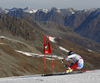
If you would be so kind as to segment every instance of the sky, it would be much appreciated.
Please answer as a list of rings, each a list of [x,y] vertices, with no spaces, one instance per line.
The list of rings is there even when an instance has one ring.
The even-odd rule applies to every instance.
[[[19,8],[32,7],[30,8],[36,9],[47,8],[48,9],[54,7],[62,9],[63,8],[74,8],[80,10],[94,8],[100,8],[100,0],[0,0],[0,7],[5,8],[3,9],[8,8],[8,9],[11,8],[15,7]]]

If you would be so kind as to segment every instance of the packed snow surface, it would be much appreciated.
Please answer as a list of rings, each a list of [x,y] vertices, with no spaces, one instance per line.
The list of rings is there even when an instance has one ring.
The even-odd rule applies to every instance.
[[[55,41],[55,37],[53,37],[49,36],[50,41],[54,43],[57,43]]]
[[[64,52],[69,52],[69,50],[67,50],[64,48],[60,46],[59,47],[60,49],[66,51]]]
[[[43,77],[40,75],[34,75],[24,76],[12,77],[0,78],[0,83],[100,83],[100,70],[96,70],[92,71],[88,71],[84,73],[76,74],[63,75],[53,76],[49,76]]]
[[[27,56],[38,57],[44,57],[44,54],[40,54],[34,53],[25,52],[17,50],[15,50],[15,51],[23,54]],[[53,60],[58,59],[62,59],[64,58],[56,55],[52,55],[53,59]],[[51,55],[46,55],[46,59],[51,60]]]

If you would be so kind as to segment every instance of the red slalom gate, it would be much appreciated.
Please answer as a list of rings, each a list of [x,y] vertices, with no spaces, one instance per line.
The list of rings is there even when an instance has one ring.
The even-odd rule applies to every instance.
[[[46,37],[44,35],[44,47],[43,51],[44,55],[44,74],[46,74],[46,54],[49,54],[50,52],[51,56],[52,65],[53,75],[54,73],[54,67],[52,55],[50,43],[49,36],[48,37],[48,42],[46,44]]]

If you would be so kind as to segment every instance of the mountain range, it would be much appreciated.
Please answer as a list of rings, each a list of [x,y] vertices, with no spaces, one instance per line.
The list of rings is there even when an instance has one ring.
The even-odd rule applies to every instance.
[[[77,44],[81,45],[86,48],[88,48],[92,50],[96,49],[93,46],[93,43],[91,41],[93,40],[97,42],[100,42],[99,40],[100,40],[98,30],[99,32],[99,23],[100,25],[99,20],[100,22],[99,17],[100,9],[98,8],[96,9],[94,8],[86,10],[77,10],[72,8],[62,9],[53,8],[49,9],[45,9],[35,10],[37,11],[33,13],[29,13],[31,12],[29,11],[33,9],[26,7],[28,8],[22,9],[14,8],[10,10],[9,11],[7,14],[9,16],[17,17],[22,18],[28,15],[29,15],[29,19],[30,17],[34,19],[33,20],[40,22],[45,22],[47,21],[56,23],[62,25],[66,27],[66,26],[71,28],[73,31],[82,36],[88,38],[92,40],[88,40],[87,38],[88,44],[91,43],[92,45],[92,46],[90,45],[86,45],[86,41],[82,38],[81,38],[78,36],[76,36],[80,38],[72,38],[66,36],[65,38],[64,36],[64,38],[69,40]],[[93,30],[91,24],[93,23],[88,23],[91,22],[95,19],[96,19],[96,23],[92,26],[94,26]],[[84,29],[83,31],[82,27],[84,28],[83,26],[84,24],[86,28],[87,26],[87,29]],[[83,39],[85,43],[81,44],[80,43],[81,39],[83,42]],[[95,14],[95,12],[98,12],[98,15]],[[92,17],[91,18],[91,13],[92,15],[93,16],[94,14],[94,17]],[[88,31],[88,28],[90,25],[90,29]],[[24,12],[27,11],[29,12]],[[75,35],[73,36],[75,37]],[[89,22],[88,21],[89,19]],[[94,31],[96,32],[93,32]],[[83,33],[85,34],[82,34]],[[95,49],[92,49],[93,48]]]
[[[78,34],[84,37],[89,38],[96,41],[96,42],[100,42],[99,32],[98,32],[100,24],[100,18],[99,20],[100,14],[100,10],[99,8],[95,8],[82,10],[77,10],[73,8],[59,9],[54,7],[50,9],[32,9],[29,7],[23,9],[19,8],[5,9],[5,11],[9,11],[5,13],[9,16],[20,17],[20,18],[24,17],[27,13],[28,14],[35,20],[40,22],[43,21],[51,21],[56,23],[59,24],[66,26],[68,26],[74,31]],[[96,23],[94,23],[95,21],[96,19]],[[94,27],[92,30],[92,26]],[[84,27],[84,31],[83,29]]]
[[[99,34],[100,18],[99,20],[100,14],[100,8],[96,9],[84,10],[77,10],[72,8],[62,9],[53,8],[49,9],[44,9],[36,10],[26,7],[28,8],[21,9],[23,8],[2,9],[1,7],[0,14],[0,37],[1,35],[0,42],[0,46],[1,44],[0,51],[1,67],[1,77],[6,76],[24,75],[29,74],[43,73],[43,58],[29,56],[25,56],[25,54],[22,54],[15,51],[17,50],[25,52],[36,53],[40,55],[43,54],[43,36],[45,35],[49,35],[56,38],[54,38],[55,43],[51,41],[52,53],[53,55],[57,55],[58,56],[63,57],[67,54],[66,53],[65,51],[60,49],[59,46],[60,46],[68,50],[72,47],[74,52],[81,55],[85,61],[85,65],[84,68],[89,69],[96,69],[100,68],[99,66],[100,56],[99,52],[100,52]],[[58,59],[54,61],[57,69],[56,70],[57,72],[61,72],[65,70],[59,60]],[[47,64],[49,64],[47,67],[47,72],[51,72],[50,62],[51,61],[47,60]]]

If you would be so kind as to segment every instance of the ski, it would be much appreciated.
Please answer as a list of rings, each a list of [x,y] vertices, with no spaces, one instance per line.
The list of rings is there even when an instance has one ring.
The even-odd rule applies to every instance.
[[[52,73],[48,74],[44,74],[40,76],[53,76],[64,75],[77,74],[87,72],[85,71],[74,71],[72,72],[68,72],[70,73],[63,72],[51,74]]]

